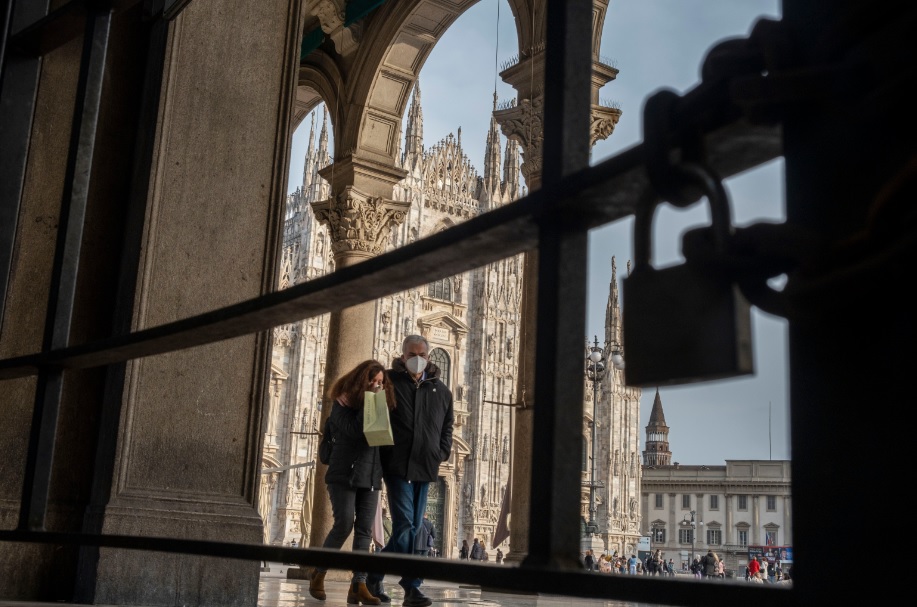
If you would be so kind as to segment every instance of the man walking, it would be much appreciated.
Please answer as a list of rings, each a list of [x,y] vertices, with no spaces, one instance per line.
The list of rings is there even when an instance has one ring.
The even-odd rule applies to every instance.
[[[483,560],[483,550],[482,546],[479,542],[479,538],[474,538],[470,553],[470,560]]]
[[[417,530],[414,548],[414,554],[427,557],[434,544],[435,538],[435,530],[432,523],[425,512],[420,526]]]
[[[390,412],[394,445],[379,448],[392,520],[392,536],[382,552],[409,554],[414,552],[417,531],[422,527],[423,514],[426,508],[429,483],[437,481],[439,466],[451,456],[454,417],[452,392],[440,378],[440,369],[428,361],[429,344],[422,335],[409,335],[402,342],[402,355],[394,360],[387,374],[395,390],[397,407]],[[405,592],[404,607],[429,607],[433,602],[419,590],[423,579],[406,575],[399,582]],[[384,574],[369,574],[367,585],[373,595],[388,603],[392,600],[384,591],[383,582]]]

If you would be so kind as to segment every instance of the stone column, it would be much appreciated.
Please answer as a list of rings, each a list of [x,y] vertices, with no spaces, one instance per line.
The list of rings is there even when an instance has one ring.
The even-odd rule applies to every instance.
[[[752,538],[751,545],[759,545],[763,544],[760,511],[760,495],[752,495]]]
[[[403,221],[410,206],[409,202],[395,201],[385,197],[391,195],[394,184],[406,176],[403,170],[350,156],[323,169],[320,173],[332,186],[332,198],[312,203],[316,218],[330,227],[331,246],[336,269],[347,267],[383,253],[389,240],[392,228]],[[338,378],[361,362],[372,357],[375,325],[375,302],[370,302],[332,312],[330,316],[324,386],[329,389]],[[318,465],[315,471],[314,494],[312,502],[310,546],[320,548],[332,524],[333,519],[324,481],[326,466]],[[319,428],[323,428],[331,409],[331,403],[324,394]]]
[[[521,406],[517,408],[513,446],[513,479],[510,534],[511,551],[505,558],[506,563],[520,563],[527,555],[530,514],[531,473],[535,363],[536,344],[538,255],[536,251],[528,251],[524,259],[522,293],[518,383],[516,392]],[[495,111],[494,115],[504,135],[520,144],[522,155],[521,171],[530,192],[540,188],[542,172],[544,51],[538,51],[530,55],[522,53],[520,62],[501,73],[501,77],[518,91],[518,101],[507,108]],[[593,80],[593,99],[590,141],[592,145],[610,136],[621,114],[620,110],[596,104],[599,88],[615,76],[618,70],[596,63],[596,76]]]
[[[792,545],[792,511],[791,496],[785,495],[783,498],[783,529],[782,538],[779,538],[778,544],[785,545]]]
[[[294,86],[301,32],[300,4],[283,0],[270,0],[260,3],[193,2],[169,25],[160,53],[149,58],[162,66],[147,75],[159,104],[149,135],[149,171],[134,178],[146,195],[136,201],[124,250],[110,249],[109,256],[127,258],[116,304],[132,331],[154,327],[269,293],[274,289],[277,245],[281,235],[286,169],[284,150],[290,145],[289,99]],[[69,470],[93,465],[92,498],[82,523],[84,529],[109,534],[155,536],[259,544],[264,536],[258,505],[263,414],[270,370],[270,332],[263,332],[135,360],[109,371],[97,445],[92,434],[82,440],[96,449],[91,456],[66,459],[68,473],[56,482],[68,484]],[[124,605],[199,605],[250,606],[258,600],[259,562],[165,552],[83,547],[78,574],[73,576],[81,603]],[[139,55],[127,53],[125,70],[137,70]],[[118,93],[106,103],[121,111],[123,97]],[[97,395],[73,393],[73,401],[93,401]],[[122,229],[110,233],[111,243],[120,241]],[[124,12],[118,19],[140,18],[139,14]],[[56,568],[57,559],[49,554],[47,563]],[[92,172],[104,172],[105,163]]]

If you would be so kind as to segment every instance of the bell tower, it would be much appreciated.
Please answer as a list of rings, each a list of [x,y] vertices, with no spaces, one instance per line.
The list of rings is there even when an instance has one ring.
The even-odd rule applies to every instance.
[[[646,429],[646,439],[645,444],[646,448],[643,452],[644,466],[664,466],[671,465],[672,454],[669,448],[668,435],[669,429],[666,425],[659,392],[657,387],[651,414]]]

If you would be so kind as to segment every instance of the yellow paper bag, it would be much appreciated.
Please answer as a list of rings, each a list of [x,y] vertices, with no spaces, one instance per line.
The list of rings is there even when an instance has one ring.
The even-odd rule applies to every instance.
[[[385,391],[383,390],[378,392],[365,392],[364,401],[364,434],[370,446],[394,445],[391,425]]]

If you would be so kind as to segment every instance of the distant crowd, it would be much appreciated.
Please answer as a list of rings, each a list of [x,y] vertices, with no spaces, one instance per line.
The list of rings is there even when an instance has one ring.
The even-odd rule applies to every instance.
[[[619,555],[615,552],[610,555],[603,551],[601,555],[597,555],[591,550],[586,550],[583,556],[583,564],[586,570],[608,573],[655,575],[675,575],[675,564],[672,558],[666,561],[659,550],[643,559],[638,559],[633,553],[629,556]]]
[[[659,548],[641,560],[634,555],[619,555],[615,552],[611,554],[604,552],[598,556],[591,550],[586,550],[581,557],[585,570],[607,573],[676,576],[676,565],[671,557],[667,561]],[[779,560],[759,556],[751,558],[745,568],[745,581],[757,583],[788,583],[792,578],[792,563],[786,569]],[[689,573],[699,579],[726,579],[725,561],[713,550],[702,556],[696,556],[692,562],[681,563],[681,573]]]

